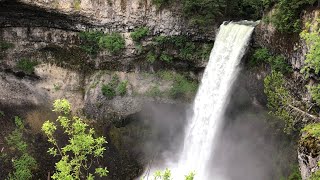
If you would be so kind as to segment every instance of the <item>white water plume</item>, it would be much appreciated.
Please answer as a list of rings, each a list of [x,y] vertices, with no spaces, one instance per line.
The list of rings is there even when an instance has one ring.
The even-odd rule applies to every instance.
[[[193,107],[193,116],[188,122],[188,126],[186,127],[186,131],[183,150],[178,164],[171,166],[174,179],[178,180],[183,179],[185,175],[192,171],[196,173],[195,180],[207,180],[211,179],[222,180],[225,178],[218,176],[214,177],[207,177],[206,168],[209,163],[211,155],[215,147],[218,135],[222,125],[223,117],[230,92],[234,81],[240,69],[239,65],[248,45],[255,23],[246,21],[244,24],[243,22],[237,23],[231,22],[227,24],[222,24],[216,38],[215,44],[210,56],[210,59],[204,73],[201,84],[195,99]]]

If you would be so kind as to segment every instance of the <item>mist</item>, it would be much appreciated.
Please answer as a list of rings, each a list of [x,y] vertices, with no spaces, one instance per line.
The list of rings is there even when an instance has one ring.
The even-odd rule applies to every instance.
[[[253,104],[252,98],[243,83],[245,79],[239,79],[235,82],[225,114],[223,127],[220,131],[216,148],[212,150],[212,156],[209,165],[205,168],[210,179],[215,179],[217,174],[225,180],[265,180],[278,179],[282,176],[286,176],[290,171],[292,165],[296,158],[296,154],[293,141],[280,130],[281,128],[277,120],[270,116],[267,111],[262,105],[258,106]],[[192,105],[186,105],[181,106],[175,104],[169,105],[165,104],[148,104],[140,114],[139,117],[151,128],[152,136],[143,147],[143,151],[147,158],[148,162],[145,168],[145,175],[151,172],[150,168],[162,170],[171,165],[167,162],[177,162],[181,151],[183,147],[184,135],[184,130],[188,120],[192,115]]]

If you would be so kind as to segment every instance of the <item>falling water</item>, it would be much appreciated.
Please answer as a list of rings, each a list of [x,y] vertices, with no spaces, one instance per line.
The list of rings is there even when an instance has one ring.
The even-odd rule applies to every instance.
[[[232,85],[239,71],[239,65],[247,47],[252,33],[253,32],[255,23],[246,21],[235,23],[231,22],[227,24],[222,24],[221,26],[215,42],[214,47],[211,53],[209,62],[204,73],[201,84],[194,102],[193,109],[194,115],[189,121],[184,141],[184,146],[177,168],[172,167],[175,179],[184,179],[181,175],[185,175],[194,170],[196,174],[195,180],[208,180],[213,178],[208,177],[207,176],[206,169],[212,153],[212,149],[214,149],[216,144],[216,138],[221,127],[226,106]],[[224,178],[217,176],[214,179],[220,180]]]

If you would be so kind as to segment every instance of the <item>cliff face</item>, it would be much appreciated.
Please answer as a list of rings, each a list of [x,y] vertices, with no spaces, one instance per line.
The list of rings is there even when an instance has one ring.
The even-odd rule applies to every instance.
[[[20,26],[35,27],[39,26],[78,31],[94,29],[106,32],[114,32],[127,33],[132,31],[137,27],[147,27],[152,30],[152,34],[175,35],[188,34],[200,39],[213,40],[215,35],[216,25],[214,24],[204,32],[198,28],[189,25],[183,17],[180,4],[171,4],[169,7],[161,9],[156,8],[151,2],[151,0],[129,0],[131,1],[117,0],[104,1],[96,0],[67,0],[63,1],[51,0],[14,0],[12,1],[2,0],[0,5],[1,11],[0,23],[2,27],[15,26]]]
[[[146,52],[138,52],[137,48],[129,34],[138,27],[148,27],[150,34],[141,42],[141,46],[148,48],[156,36],[169,36],[184,35],[188,37],[188,41],[197,43],[195,49],[200,47],[204,43],[213,41],[217,25],[212,25],[207,32],[188,24],[182,15],[180,5],[176,4],[164,9],[159,9],[152,5],[150,0],[120,0],[107,1],[103,0],[66,0],[62,1],[52,0],[0,0],[0,108],[6,116],[0,118],[0,124],[11,129],[13,125],[10,120],[16,115],[22,116],[30,125],[35,138],[39,139],[40,149],[34,149],[38,152],[43,152],[44,157],[37,157],[41,164],[45,164],[42,171],[38,173],[37,178],[44,179],[55,164],[45,163],[50,156],[46,156],[46,143],[39,132],[44,117],[55,118],[49,110],[54,99],[67,98],[73,106],[73,111],[80,116],[85,115],[90,118],[98,131],[108,139],[108,156],[105,161],[110,173],[108,179],[132,179],[141,174],[142,167],[148,163],[154,152],[143,152],[141,147],[148,145],[158,146],[160,134],[169,132],[153,132],[152,128],[156,124],[167,120],[164,118],[154,117],[153,108],[162,109],[161,103],[177,111],[176,119],[169,121],[177,121],[181,124],[186,106],[194,95],[194,90],[188,94],[189,99],[177,99],[171,96],[177,81],[190,82],[193,89],[198,78],[206,63],[206,60],[196,61],[178,59],[170,63],[160,61],[152,64],[146,61]],[[82,39],[78,36],[80,31],[102,31],[106,33],[117,32],[125,39],[125,47],[119,54],[113,54],[105,50],[101,50],[94,56],[87,53],[81,48]],[[102,87],[110,83],[117,78],[117,84],[126,83],[126,89],[124,95],[120,95],[116,87],[117,94],[111,98],[106,97],[102,91]],[[37,62],[31,72],[21,69],[19,64],[25,60]],[[181,126],[165,127],[172,132],[182,131]],[[163,141],[174,143],[173,132],[170,138]],[[150,115],[142,118],[140,111]],[[6,132],[1,132],[2,137],[7,136]],[[177,55],[176,50],[171,50],[173,55]],[[163,110],[165,115],[169,110]],[[5,140],[0,137],[0,143]]]
[[[294,72],[289,78],[293,85],[290,89],[291,93],[296,95],[296,98],[300,101],[305,103],[309,103],[312,101],[309,90],[307,89],[307,85],[312,85],[316,81],[318,81],[318,77],[314,76],[310,79],[305,79],[303,74],[300,71],[304,65],[305,58],[308,51],[308,48],[304,40],[300,38],[299,34],[282,34],[276,31],[276,29],[270,24],[262,22],[255,30],[254,41],[254,46],[265,47],[275,54],[279,54],[284,55],[293,68]],[[306,142],[299,142],[298,153],[298,158],[302,179],[304,180],[308,179],[311,175],[313,173],[320,169],[317,163],[320,157],[319,154],[318,142],[313,140],[306,140]],[[320,10],[318,9],[304,11],[301,17],[301,22],[305,25],[308,23],[315,24],[320,16]],[[314,121],[304,119],[302,115],[298,120],[300,124],[306,124]],[[270,17],[272,12],[266,15]]]
[[[273,53],[278,54],[284,55],[288,60],[288,62],[292,65],[293,69],[299,72],[304,64],[305,56],[308,50],[304,40],[300,38],[299,33],[286,34],[277,32],[275,28],[271,24],[262,22],[258,26],[255,31],[254,41],[258,46],[265,47],[272,51]],[[312,24],[316,23],[318,17],[320,12],[316,9],[317,10],[309,10],[304,12],[301,18],[303,24],[306,24],[308,22]],[[272,12],[265,16],[271,17]]]

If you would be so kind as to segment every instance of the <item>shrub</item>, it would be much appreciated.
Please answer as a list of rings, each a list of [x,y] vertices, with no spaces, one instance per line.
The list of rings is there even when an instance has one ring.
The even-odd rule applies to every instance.
[[[320,178],[320,171],[319,170],[311,174],[311,178],[310,176],[309,180],[319,180]]]
[[[320,123],[316,123],[314,124],[309,124],[302,129],[301,132],[306,133],[302,138],[308,137],[312,137],[318,139],[320,139]]]
[[[140,41],[149,34],[150,30],[146,27],[139,27],[141,28],[137,28],[135,31],[131,32],[131,34],[130,35],[133,40],[133,41],[138,42]]]
[[[79,36],[81,37],[82,43],[80,47],[86,52],[91,55],[95,55],[102,49],[107,49],[110,53],[114,54],[118,53],[123,49],[125,48],[125,39],[118,33],[104,34],[103,32],[97,31],[88,31],[86,32],[80,32]]]
[[[319,75],[320,71],[320,25],[318,24],[314,24],[312,27],[310,23],[308,23],[306,27],[306,29],[304,29],[300,35],[306,42],[308,46],[309,50],[309,51],[306,56],[305,65],[301,71],[301,72],[306,74],[306,75],[308,78],[313,71],[316,75]],[[320,23],[320,19],[318,19],[318,23]],[[313,29],[312,30],[310,33],[309,29]]]
[[[28,152],[28,145],[25,140],[25,136],[24,135],[25,129],[24,125],[22,121],[19,117],[15,117],[15,121],[16,129],[7,137],[6,138],[7,143],[11,148],[15,150],[15,157],[14,157],[12,162],[13,164],[14,172],[10,173],[8,177],[8,179],[27,180],[32,179],[33,175],[32,174],[32,170],[37,166],[36,161]]]
[[[146,58],[149,63],[154,63],[155,62],[157,57],[156,56],[154,52],[150,51],[147,53],[147,57]]]
[[[117,88],[117,92],[120,96],[124,96],[127,92],[127,85],[128,81],[124,81],[120,82],[120,83]]]
[[[99,47],[107,49],[110,53],[114,54],[118,53],[123,49],[125,48],[125,39],[120,35],[122,34],[116,33],[111,33],[113,34],[106,35],[101,37],[99,41]]]
[[[156,180],[172,180],[171,175],[171,170],[167,168],[166,170],[162,172],[163,171],[159,171],[159,170],[154,173],[153,175],[153,179]],[[184,180],[193,180],[195,175],[195,173],[194,172],[190,172],[187,176],[186,174]],[[143,180],[144,180],[144,178],[140,179]]]
[[[91,55],[97,55],[97,54],[100,49],[98,42],[99,43],[100,38],[104,36],[104,33],[99,31],[84,31],[79,33],[79,37],[81,38],[82,42],[80,46],[80,48],[84,50],[87,53]]]
[[[313,86],[309,87],[311,94],[312,98],[315,100],[318,105],[320,105],[320,85],[316,85],[318,86]]]
[[[290,112],[288,111],[287,106],[291,104],[292,100],[292,98],[287,88],[286,89],[285,81],[284,77],[280,72],[272,71],[272,73],[265,78],[264,81],[264,93],[266,94],[268,103],[267,105],[270,110],[272,111],[269,113],[277,117],[284,122],[285,126],[284,131],[285,133],[290,134],[294,129],[295,131],[294,124],[294,118]]]
[[[251,59],[250,60],[250,65],[254,65],[254,66],[258,64],[268,62],[268,60],[271,56],[267,48],[258,48],[260,49],[256,49]]]
[[[291,72],[292,72],[292,67],[288,64],[283,56],[279,55],[274,57],[273,57],[269,59],[269,62],[271,66],[272,70],[278,71],[283,73],[284,74]]]
[[[92,174],[94,174],[100,177],[107,176],[108,170],[104,167],[98,167],[99,163],[98,159],[103,157],[103,153],[106,149],[103,144],[107,143],[104,137],[96,137],[94,129],[89,127],[81,118],[77,117],[71,117],[71,106],[67,100],[63,99],[61,100],[57,100],[54,102],[53,111],[61,114],[56,121],[57,121],[59,125],[57,125],[53,122],[47,121],[43,124],[42,129],[52,146],[48,151],[52,155],[60,159],[56,164],[56,169],[54,173],[51,177],[54,179],[83,179],[84,176],[87,179],[93,180],[95,176]],[[57,133],[58,126],[62,128],[64,134],[67,135],[69,139],[67,143],[60,143],[56,137],[62,135]],[[90,172],[93,168],[94,172]]]
[[[275,11],[271,18],[271,23],[275,26],[277,30],[283,33],[287,33],[298,32],[301,30],[300,14],[304,6],[313,4],[318,0],[279,0],[276,5],[275,7],[276,7]]]
[[[101,89],[103,95],[109,99],[111,99],[115,97],[116,96],[116,92],[113,87],[108,84],[104,84]]]
[[[108,84],[104,84],[101,89],[103,95],[109,99],[113,99],[116,95],[124,96],[127,92],[127,87],[128,81],[124,81],[120,82],[119,77],[116,75],[114,75],[111,80]]]
[[[191,42],[187,42],[180,50],[180,56],[185,59],[192,60],[196,54],[195,54],[197,50],[195,44]]]
[[[282,55],[272,56],[268,49],[264,48],[257,48],[250,59],[249,64],[251,67],[261,64],[269,64],[272,70],[273,70],[283,73],[281,74],[285,74],[291,72],[292,72],[292,67],[287,63],[285,58]]]
[[[33,73],[34,71],[34,67],[39,64],[37,63],[39,62],[33,61],[35,60],[26,59],[22,59],[19,61],[18,62],[16,66],[17,68],[29,74]]]
[[[172,62],[173,58],[173,57],[167,54],[164,54],[164,53],[160,55],[160,60],[168,63]]]
[[[161,61],[170,62],[175,58],[179,59],[192,61],[199,60],[209,59],[210,54],[213,44],[202,43],[198,43],[194,42],[187,37],[185,36],[158,36],[153,39],[154,46],[152,47],[155,48],[157,53],[156,55]]]

